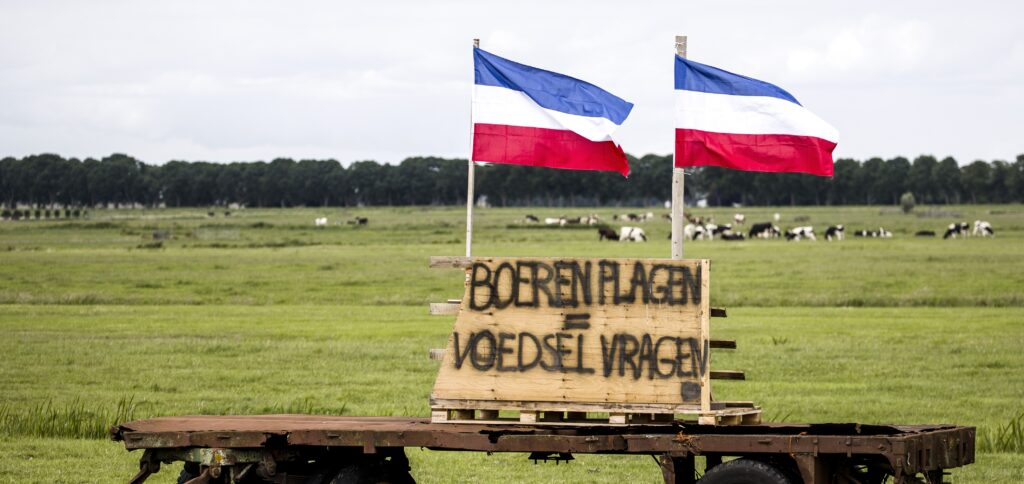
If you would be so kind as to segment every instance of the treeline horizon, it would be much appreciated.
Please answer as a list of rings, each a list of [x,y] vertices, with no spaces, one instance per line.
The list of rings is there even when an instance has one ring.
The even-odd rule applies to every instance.
[[[147,164],[129,155],[115,154],[99,159],[65,158],[52,153],[0,159],[0,203],[9,208],[17,206],[145,206],[190,207],[239,205],[251,207],[453,205],[466,203],[467,160],[432,157],[410,157],[395,165],[361,160],[345,166],[336,160],[296,160],[281,157],[270,161],[224,163],[173,161],[160,165]],[[897,205],[904,193],[912,193],[918,204],[1003,203],[1024,202],[1024,153],[1011,162],[978,160],[960,167],[955,159],[922,155],[911,160],[904,157],[836,160],[834,178],[807,175],[743,172],[713,167],[688,168],[685,186],[687,203],[705,199],[710,206],[825,205]],[[475,194],[494,206],[658,206],[670,198],[672,155],[651,155],[630,158],[631,173],[628,179],[611,172],[575,171],[511,165],[477,165],[475,173]]]

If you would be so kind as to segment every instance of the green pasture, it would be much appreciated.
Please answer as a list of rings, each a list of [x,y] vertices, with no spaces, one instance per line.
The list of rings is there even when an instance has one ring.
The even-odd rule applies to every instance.
[[[452,318],[427,316],[426,304],[461,295],[460,272],[427,268],[427,256],[463,254],[464,210],[457,208],[242,210],[209,218],[204,210],[92,211],[88,220],[0,222],[0,398],[0,482],[115,482],[129,477],[138,457],[99,437],[112,420],[162,415],[289,412],[355,415],[428,415],[427,401],[438,363],[427,359],[427,349],[445,345]],[[712,305],[729,307],[729,318],[713,321],[714,336],[737,340],[739,349],[714,352],[713,368],[746,370],[747,382],[715,382],[716,398],[753,400],[764,407],[767,420],[799,422],[950,423],[979,427],[979,463],[954,472],[954,482],[1018,482],[1024,480],[1024,440],[1006,437],[1022,426],[1024,409],[1024,206],[917,207],[915,215],[879,207],[731,209],[697,210],[724,222],[740,211],[750,223],[781,216],[780,226],[845,224],[849,233],[846,242],[699,241],[686,244],[687,257],[712,259]],[[646,243],[598,242],[594,228],[545,228],[516,222],[529,212],[540,217],[596,213],[612,226],[611,215],[649,209],[597,209],[524,208],[476,210],[475,255],[667,257],[669,224],[660,219],[640,224],[651,239]],[[571,465],[532,465],[521,455],[483,455],[410,450],[415,476],[420,482],[657,482],[661,475],[650,457],[579,456]],[[940,231],[953,220],[992,222],[998,237],[957,240],[912,237],[917,230]],[[889,240],[853,238],[850,231],[882,227],[895,233]],[[175,482],[177,466],[155,475],[151,482]],[[362,228],[343,222],[357,215],[371,218]],[[317,216],[328,216],[329,227],[314,228]]]

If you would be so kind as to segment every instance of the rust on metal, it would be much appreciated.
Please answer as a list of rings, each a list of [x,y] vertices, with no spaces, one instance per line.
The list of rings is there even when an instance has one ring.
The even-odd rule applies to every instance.
[[[292,415],[166,417],[129,422],[111,429],[111,438],[124,442],[127,449],[184,449],[193,447],[252,449],[285,449],[300,446],[348,447],[371,452],[386,448],[419,447],[441,450],[500,452],[599,453],[698,455],[704,454],[723,455],[875,455],[884,457],[894,469],[904,475],[962,466],[974,462],[974,428],[948,425],[897,426],[848,424],[759,424],[734,427],[706,426],[680,420],[668,425],[637,425],[623,426],[593,425],[552,427],[539,425],[434,424],[425,418],[379,417],[344,417]],[[148,463],[139,474],[150,471]]]

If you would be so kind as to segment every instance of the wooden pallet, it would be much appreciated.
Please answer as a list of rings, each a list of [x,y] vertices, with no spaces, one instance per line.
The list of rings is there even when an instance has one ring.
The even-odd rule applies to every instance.
[[[691,421],[696,420],[703,425],[748,425],[761,423],[761,408],[749,402],[714,402],[715,409],[708,413],[701,413],[699,407],[688,409],[677,408],[673,413],[627,411],[617,408],[601,409],[596,405],[580,406],[576,411],[562,410],[537,410],[543,406],[531,405],[531,409],[500,408],[452,408],[434,407],[431,412],[431,422],[436,423],[519,424],[563,426],[576,425],[648,425],[671,424],[678,421]]]
[[[432,422],[452,422],[486,424],[577,425],[635,425],[668,424],[682,420],[711,425],[760,424],[762,410],[751,402],[719,402],[712,399],[711,380],[745,380],[745,372],[702,367],[697,374],[697,361],[702,353],[707,363],[708,350],[736,349],[736,341],[710,338],[709,318],[727,318],[726,309],[709,306],[709,261],[616,260],[431,257],[430,267],[466,269],[464,298],[429,304],[429,315],[457,317],[448,348],[429,349],[430,359],[443,362],[431,396]],[[671,337],[689,340],[690,371],[682,371],[682,359],[677,381],[659,373],[641,382],[638,377],[609,379],[614,360],[603,359],[605,346],[595,347],[596,332],[631,335],[634,345],[641,345],[632,329],[641,327],[650,351],[652,342]],[[571,305],[551,304],[548,289],[548,303],[542,303],[538,292],[521,305],[515,291],[503,293],[509,302],[493,308],[489,299],[474,299],[472,288],[486,287],[498,294],[498,276],[488,283],[491,275],[524,261],[525,267],[573,267],[572,276],[555,286]],[[608,263],[616,280],[632,287],[636,280],[652,284],[658,276],[667,295],[674,289],[664,269],[656,276],[655,264],[678,266],[684,279],[695,273],[702,286],[689,301],[685,296],[671,305],[630,299],[619,300],[618,284],[611,290],[602,283],[592,286],[591,281],[580,268]],[[501,346],[519,336],[518,351],[523,353],[525,334],[536,342],[535,328],[561,328],[559,335],[579,344],[564,351],[579,356],[574,362],[580,371],[553,376],[542,372],[523,373],[534,367],[542,352],[537,342],[534,362],[524,367],[520,358],[518,371],[507,363],[503,368],[501,355],[513,353],[512,347]],[[459,335],[467,352],[474,332],[488,335],[490,351],[482,351],[481,364],[459,351]],[[617,270],[621,267],[640,267],[640,279]],[[600,297],[577,299],[577,283],[585,295],[598,290]],[[624,376],[624,362],[632,363],[632,357],[619,357],[619,377]],[[640,310],[644,316],[634,325],[623,324]],[[483,285],[469,282],[482,266]],[[602,365],[606,366],[603,380],[593,372]],[[500,326],[503,332],[497,342],[491,331]],[[606,303],[605,294],[614,294],[614,304]],[[591,344],[585,350],[584,335]],[[495,364],[493,354],[501,350]],[[475,345],[471,358],[478,357]],[[499,373],[491,371],[496,363]]]

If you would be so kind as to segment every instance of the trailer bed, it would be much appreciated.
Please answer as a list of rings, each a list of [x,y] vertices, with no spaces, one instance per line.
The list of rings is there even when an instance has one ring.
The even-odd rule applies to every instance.
[[[344,448],[368,456],[413,446],[437,450],[497,452],[528,452],[540,457],[586,453],[643,454],[660,455],[667,482],[690,482],[688,475],[677,479],[676,473],[689,473],[695,454],[714,459],[731,456],[795,459],[805,482],[821,482],[814,469],[837,459],[874,459],[888,464],[896,480],[921,473],[931,482],[945,470],[974,462],[974,428],[948,425],[784,424],[767,424],[732,426],[701,425],[684,421],[655,425],[607,425],[563,426],[508,424],[432,423],[427,418],[288,415],[256,416],[193,416],[152,418],[125,423],[111,429],[111,438],[122,441],[128,450],[146,449],[142,467],[145,472],[147,463],[176,460],[191,449],[213,449],[268,452],[320,448]]]

